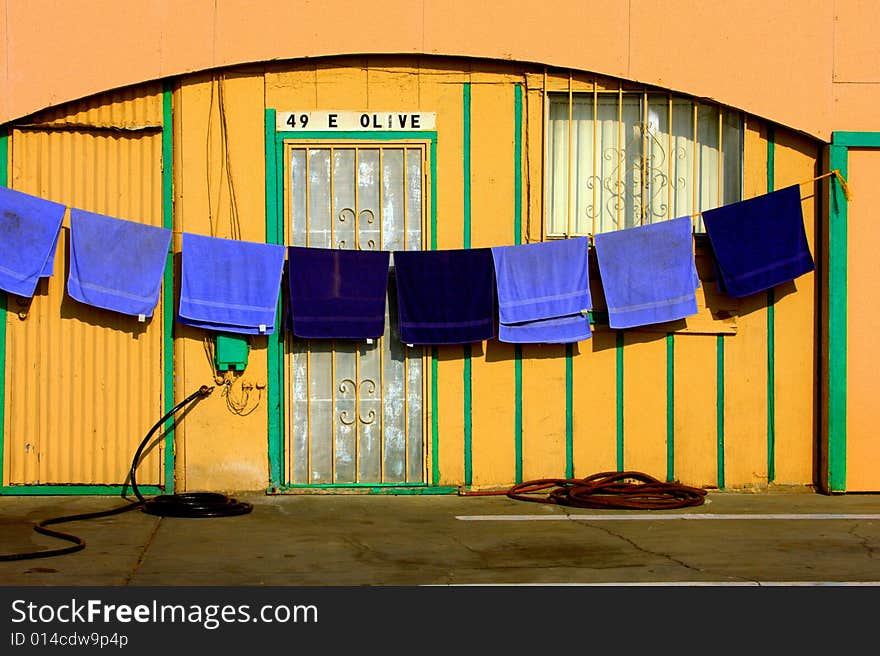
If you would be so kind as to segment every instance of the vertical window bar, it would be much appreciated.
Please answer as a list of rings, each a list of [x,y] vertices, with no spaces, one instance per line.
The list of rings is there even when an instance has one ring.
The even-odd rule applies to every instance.
[[[408,364],[409,360],[408,353],[404,349],[403,358],[403,404],[404,438],[404,480],[409,482],[409,443],[410,439],[409,432],[408,381]],[[407,236],[409,225],[408,211],[409,201],[408,170],[409,157],[408,156],[410,149],[404,147],[403,154],[403,251],[407,250]],[[389,311],[389,325],[392,319]],[[424,198],[424,190],[421,197]]]
[[[381,337],[376,343],[379,356],[379,386],[378,390],[380,399],[379,428],[379,447],[380,481],[385,482],[385,468],[384,453],[385,449],[384,412],[385,408],[384,391],[384,341]],[[378,206],[377,211],[379,226],[378,250],[384,249],[383,212],[383,191],[385,182],[383,158],[384,148],[378,147]],[[405,148],[402,168],[406,168]],[[404,233],[407,228],[404,220]],[[404,204],[405,202],[405,191],[404,193]]]
[[[596,76],[593,79],[593,95],[592,112],[593,134],[593,158],[592,175],[593,179],[592,194],[591,231],[592,236],[596,234],[596,219],[598,214],[597,193],[599,184],[597,154],[599,149],[598,132],[598,86]]]
[[[336,340],[331,340],[331,373],[330,377],[331,389],[331,415],[332,419],[331,450],[331,483],[337,483],[336,464],[336,442],[337,438],[336,405],[337,392],[336,379]],[[329,190],[330,212],[329,220],[330,228],[330,248],[336,248],[334,224],[335,224],[335,197],[334,193],[335,165],[335,149],[331,146],[329,156]]]
[[[569,70],[568,77],[568,141],[567,164],[568,179],[567,198],[567,215],[565,237],[571,236],[572,211],[573,166],[572,161],[573,127],[573,100],[572,77],[572,72]]]
[[[360,386],[359,359],[360,349],[358,345],[355,349],[355,363],[354,390],[355,394],[354,407],[354,478],[356,483],[360,482],[360,452],[359,448],[360,434],[360,404],[359,400]],[[359,227],[360,213],[359,184],[360,148],[355,145],[354,150],[353,183],[355,199],[354,218],[354,250],[360,250],[360,231]]]
[[[723,205],[723,181],[723,165],[724,161],[723,156],[723,119],[724,115],[723,110],[720,106],[718,112],[718,145],[717,168],[717,201],[716,205],[719,207]]]
[[[621,168],[621,161],[625,164],[626,158],[626,146],[623,136],[623,94],[622,83],[619,82],[617,98],[618,122],[618,144],[617,155],[618,159],[616,168],[617,172],[617,182],[615,192],[618,193],[616,207],[616,229],[618,230],[622,228],[621,215],[621,211],[625,203],[625,194],[623,191],[621,177],[622,173]]]
[[[698,106],[696,102],[692,102],[693,128],[693,178],[692,207],[691,214],[696,215],[699,213],[698,198],[699,189],[701,182],[698,176],[699,170],[698,118]],[[700,217],[695,217],[695,224],[699,225],[701,221]]]
[[[641,115],[642,151],[640,159],[641,169],[640,192],[641,198],[640,225],[644,225],[647,217],[648,204],[650,201],[650,195],[648,186],[649,182],[647,177],[648,173],[647,167],[648,145],[648,127],[647,123],[649,118],[648,109],[648,99],[647,92],[643,92]]]
[[[673,104],[672,95],[667,95],[668,105],[667,109],[668,115],[667,139],[668,143],[667,152],[667,166],[668,170],[667,185],[667,196],[668,200],[666,218],[668,220],[673,218],[673,191],[674,169],[673,164],[674,160],[673,141]]]
[[[311,377],[311,350],[310,345],[307,341],[305,350],[306,354],[306,384],[307,416],[306,420],[307,426],[307,431],[306,435],[307,443],[307,482],[312,482],[312,456],[311,413],[311,389],[310,385]],[[307,248],[309,246],[310,236],[310,149],[305,147],[305,171],[304,175],[305,189],[305,242]]]

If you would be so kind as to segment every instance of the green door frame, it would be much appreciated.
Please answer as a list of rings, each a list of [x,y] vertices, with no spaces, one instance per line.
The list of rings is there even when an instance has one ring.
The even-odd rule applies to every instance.
[[[847,309],[848,203],[843,189],[836,179],[832,179],[828,210],[828,313],[826,326],[828,354],[825,381],[827,388],[827,449],[826,462],[822,472],[824,484],[828,493],[846,493],[847,424]],[[850,148],[871,149],[880,149],[880,132],[834,131],[829,149],[829,169],[838,171],[845,181],[848,177],[848,156]]]
[[[265,109],[266,243],[284,245],[284,142],[291,139],[320,141],[340,140],[401,141],[429,141],[429,161],[431,188],[429,215],[432,250],[436,250],[436,181],[437,131],[396,132],[392,131],[276,131],[276,109]],[[458,487],[440,486],[436,475],[432,475],[430,482],[414,484],[394,483],[295,485],[288,484],[284,467],[284,417],[285,401],[284,378],[284,336],[281,327],[281,297],[279,293],[278,309],[275,329],[268,342],[268,450],[270,483],[268,493],[280,493],[297,489],[355,489],[360,492],[403,494],[446,494],[458,491]],[[436,354],[432,354],[431,392],[433,404],[437,397]],[[431,421],[429,433],[433,458],[436,459],[438,436],[435,422]]]
[[[7,295],[0,291],[0,495],[119,495],[128,490],[128,486],[112,485],[81,485],[49,484],[27,485],[2,485],[5,437],[5,425],[6,323]],[[173,246],[167,256],[163,280],[163,332],[162,355],[164,412],[169,411],[174,405],[173,360],[173,319],[174,315],[173,272]],[[173,229],[173,206],[172,89],[170,81],[163,85],[162,157],[161,185],[162,191],[162,217],[163,227]],[[164,484],[137,486],[142,493],[150,495],[174,492],[174,423],[172,418],[166,421],[163,469]],[[8,186],[8,128],[4,126],[0,130],[0,186]]]

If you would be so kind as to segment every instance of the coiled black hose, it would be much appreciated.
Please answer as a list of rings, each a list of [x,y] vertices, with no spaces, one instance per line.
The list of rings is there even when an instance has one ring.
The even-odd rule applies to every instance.
[[[143,452],[154,434],[172,416],[190,403],[207,396],[213,391],[213,387],[203,386],[177,404],[158,420],[145,436],[137,449],[130,468],[130,478],[132,490],[138,500],[110,510],[64,516],[41,521],[33,528],[36,532],[73,543],[72,546],[29,552],[10,554],[0,554],[0,562],[43,558],[77,552],[85,548],[85,541],[74,535],[47,528],[50,525],[110,516],[138,509],[150,514],[165,517],[204,518],[242,515],[252,512],[252,504],[233,499],[219,493],[199,492],[157,496],[150,499],[144,498],[137,486],[136,473]]]

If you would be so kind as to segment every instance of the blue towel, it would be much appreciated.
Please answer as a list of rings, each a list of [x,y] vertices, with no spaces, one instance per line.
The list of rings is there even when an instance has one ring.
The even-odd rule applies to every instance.
[[[698,286],[693,251],[692,226],[690,216],[678,218],[638,227],[597,234],[594,239],[599,268],[608,309],[610,327],[618,329],[671,321],[695,314],[697,310],[695,290]]]
[[[77,301],[124,314],[151,316],[158,303],[166,261],[172,237],[171,230],[101,215],[71,208],[70,253],[70,269],[67,284],[68,294]]]
[[[436,251],[394,251],[394,264],[396,272],[400,339],[405,344],[451,344],[476,342],[492,338],[495,333],[495,285],[493,259],[490,248]]]
[[[201,236],[184,232],[182,239],[182,279],[178,321],[184,324],[216,331],[244,334],[271,334],[274,330],[278,298],[285,255],[285,246]]]
[[[504,342],[525,343],[564,343],[580,341],[591,337],[589,322],[586,312],[592,308],[588,277],[588,238],[580,237],[540,243],[492,248],[497,284],[499,315],[499,339]]]
[[[59,223],[59,229],[52,242],[52,246],[46,261],[40,274],[41,279],[51,277],[54,273],[54,264],[60,233],[61,227]]]
[[[293,335],[303,338],[357,339],[378,338],[384,334],[390,251],[366,251],[295,247],[288,247],[288,285]]]
[[[53,257],[66,207],[65,205],[49,201],[4,187],[0,187],[0,289],[24,297],[32,297],[40,277],[52,276],[54,259]]]
[[[702,216],[712,246],[721,291],[732,297],[742,297],[771,288],[814,270],[815,266],[805,233],[799,186],[794,185],[786,188],[734,204],[702,212]]]
[[[533,321],[516,324],[499,324],[498,331],[498,337],[499,341],[510,343],[572,343],[588,339],[592,336],[588,313]]]

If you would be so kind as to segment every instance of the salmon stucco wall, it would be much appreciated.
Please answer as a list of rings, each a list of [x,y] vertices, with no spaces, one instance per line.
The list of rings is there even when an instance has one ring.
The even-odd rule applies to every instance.
[[[454,55],[536,63],[553,67],[587,70],[705,97],[829,141],[832,129],[870,130],[880,88],[877,74],[880,55],[876,40],[880,20],[873,0],[805,0],[795,3],[769,3],[758,0],[725,2],[637,0],[582,3],[493,0],[476,4],[462,0],[384,0],[368,3],[344,0],[316,3],[308,0],[249,2],[245,0],[159,0],[135,5],[107,0],[60,2],[49,0],[1,0],[0,9],[0,124],[55,105],[115,88],[215,68],[255,62],[346,54]]]

